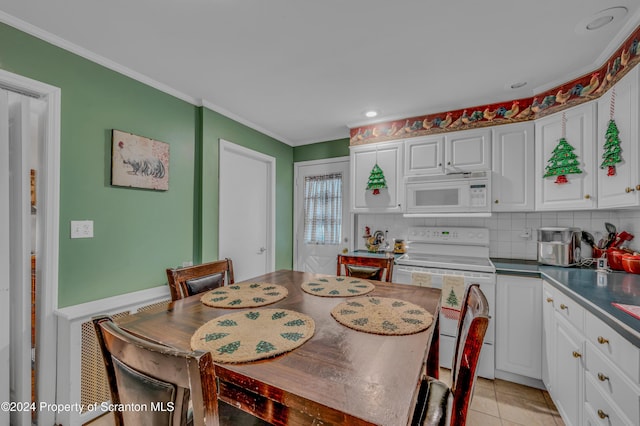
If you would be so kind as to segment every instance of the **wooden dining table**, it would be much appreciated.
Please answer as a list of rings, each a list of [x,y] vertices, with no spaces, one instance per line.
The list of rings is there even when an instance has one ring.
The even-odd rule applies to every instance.
[[[435,316],[429,329],[414,334],[390,336],[356,331],[337,322],[330,313],[335,306],[348,298],[338,297],[321,297],[306,293],[301,288],[301,283],[319,278],[317,274],[286,270],[278,270],[246,281],[283,285],[288,289],[288,297],[265,308],[283,308],[303,313],[314,319],[315,332],[312,338],[292,351],[272,358],[240,364],[215,363],[215,371],[218,383],[218,398],[273,424],[302,425],[406,425],[410,423],[416,403],[420,380],[423,374],[438,377],[438,315],[440,304],[440,289],[372,281],[376,289],[366,295],[399,299],[416,304]],[[212,308],[203,304],[199,294],[170,303],[166,311],[137,313],[116,321],[122,328],[155,342],[190,351],[190,340],[195,331],[208,321],[237,310]]]

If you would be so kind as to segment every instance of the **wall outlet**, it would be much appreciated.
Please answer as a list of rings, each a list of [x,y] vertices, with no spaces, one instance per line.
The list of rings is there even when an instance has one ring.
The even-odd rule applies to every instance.
[[[532,233],[532,229],[530,228],[524,228],[521,233],[520,236],[520,238],[528,240],[531,239]]]
[[[71,239],[84,238],[94,238],[93,229],[93,220],[73,221],[72,219],[71,224]]]

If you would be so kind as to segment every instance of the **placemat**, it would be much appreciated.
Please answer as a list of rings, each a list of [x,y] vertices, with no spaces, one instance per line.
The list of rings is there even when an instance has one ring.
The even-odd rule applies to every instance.
[[[636,318],[636,319],[640,319],[640,306],[636,305],[620,304],[621,303],[612,302],[611,304],[615,307],[632,316]]]
[[[332,277],[328,276],[305,282],[301,286],[302,290],[310,294],[325,297],[342,297],[361,296],[374,290],[375,286],[370,282],[357,278],[345,276],[338,276]]]
[[[201,297],[201,302],[208,306],[220,308],[246,308],[264,306],[278,301],[284,298],[288,295],[288,290],[284,287],[276,284],[249,282],[245,282],[228,286],[224,286],[207,292]]]
[[[340,323],[348,327],[356,330],[375,334],[390,335],[403,335],[416,333],[426,329],[433,323],[433,316],[423,308],[412,303],[397,299],[378,297],[363,297],[346,301],[339,304],[331,311],[331,315]]]
[[[300,346],[314,335],[315,323],[311,317],[294,311],[281,309],[259,309],[259,310],[236,312],[224,315],[208,322],[199,328],[191,338],[191,346],[193,350],[202,350],[211,352],[214,361],[229,363],[238,363],[252,361],[272,357],[292,350]]]

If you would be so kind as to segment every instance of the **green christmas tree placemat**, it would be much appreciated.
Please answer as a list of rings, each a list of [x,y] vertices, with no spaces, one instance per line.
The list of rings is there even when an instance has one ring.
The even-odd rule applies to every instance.
[[[305,282],[301,285],[302,290],[310,294],[326,297],[340,297],[361,296],[374,290],[375,286],[370,282],[357,278],[345,276],[336,276],[334,277],[329,276],[318,278],[314,280]]]
[[[390,335],[400,335],[413,334],[427,329],[433,323],[433,316],[423,308],[412,303],[397,299],[378,297],[361,297],[340,303],[331,311],[331,315],[340,323],[348,327],[356,330],[375,334]]]
[[[201,302],[208,306],[219,308],[246,308],[264,306],[278,301],[284,298],[288,295],[288,290],[284,287],[276,284],[249,282],[245,282],[228,286],[224,286],[207,292],[201,297]]]
[[[233,363],[247,362],[272,357],[292,350],[300,346],[314,335],[315,323],[311,317],[294,311],[281,309],[260,309],[247,311],[235,312],[219,317],[206,323],[195,332],[191,339],[191,349],[211,352],[213,360],[218,362]]]

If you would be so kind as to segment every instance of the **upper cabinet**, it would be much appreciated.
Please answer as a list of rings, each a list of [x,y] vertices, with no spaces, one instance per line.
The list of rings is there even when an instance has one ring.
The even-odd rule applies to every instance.
[[[475,171],[486,171],[491,170],[491,129],[487,128],[482,128],[445,134],[445,170],[449,173]]]
[[[596,137],[596,102],[588,102],[555,114],[536,120],[535,127],[535,174],[536,210],[561,210],[594,209],[596,205],[596,199],[595,195],[596,187],[595,141]],[[576,170],[570,170],[572,160],[576,160],[576,166],[580,173],[570,173]],[[555,175],[544,177],[548,166],[554,169]],[[563,113],[565,117],[565,124],[564,141],[561,140],[563,136]],[[567,173],[560,173],[564,169]]]
[[[598,208],[614,208],[634,206],[640,205],[640,150],[638,146],[638,122],[640,118],[639,103],[639,67],[635,67],[611,89],[598,99],[597,153],[596,164],[598,168]],[[611,147],[606,147],[608,129],[610,133]],[[612,102],[614,98],[614,113],[612,118],[610,109]],[[612,160],[603,165],[605,154]],[[611,118],[616,126],[609,129]],[[617,139],[615,135],[616,127],[618,134]],[[611,162],[612,167],[607,166]]]
[[[534,122],[526,122],[515,124],[494,127],[493,133],[492,154],[492,191],[493,197],[492,211],[534,211],[534,205],[534,156]]]
[[[454,132],[406,140],[405,149],[404,176],[416,175],[433,175],[451,173],[490,170],[491,166],[491,129],[474,129],[473,130]]]
[[[351,176],[352,211],[359,213],[397,213],[403,210],[402,202],[403,192],[402,187],[403,175],[403,141],[386,143],[356,146],[350,148]],[[386,182],[387,188],[379,190],[375,195],[373,190],[367,189],[369,180],[376,163],[379,167]]]

